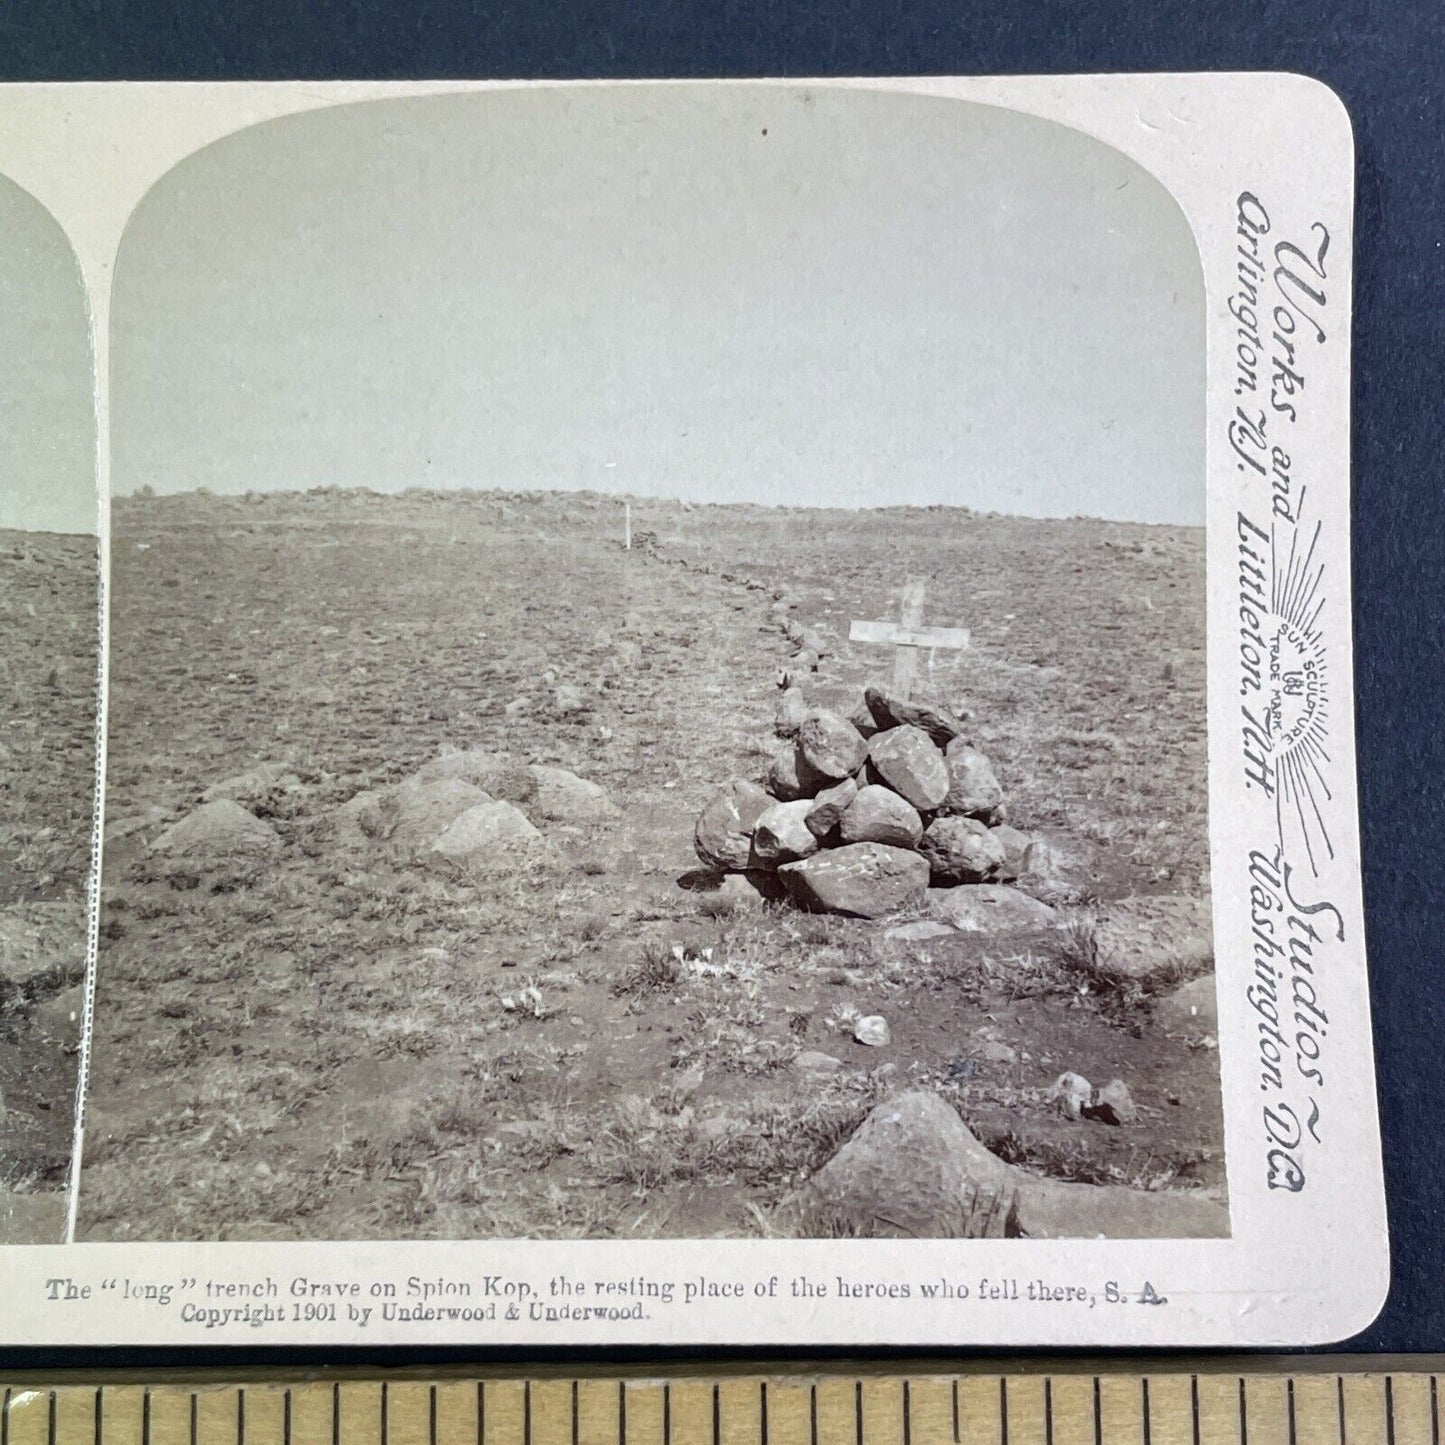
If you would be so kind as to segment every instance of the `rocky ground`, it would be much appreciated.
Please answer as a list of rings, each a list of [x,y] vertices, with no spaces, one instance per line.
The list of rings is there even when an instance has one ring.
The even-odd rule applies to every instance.
[[[0,1129],[0,1243],[60,1242],[64,1226],[64,1194],[71,1149],[85,947],[85,892],[90,857],[95,729],[97,562],[94,538],[0,530],[0,615],[4,620],[4,641],[0,651],[0,800]]]
[[[1227,1227],[1207,920],[1202,532],[1083,521],[1042,522],[934,509],[859,514],[634,502],[637,548],[623,552],[618,502],[582,495],[312,493],[288,497],[120,499],[115,506],[109,786],[100,975],[80,1230],[87,1239],[913,1233],[1217,1233]],[[968,749],[992,760],[1021,859],[1031,843],[1048,868],[991,870],[985,883],[921,889],[881,918],[812,913],[699,863],[693,825],[729,781],[774,776],[781,679],[799,688],[803,708],[839,708],[889,671],[886,652],[845,641],[852,618],[895,618],[907,578],[927,578],[927,622],[972,628],[971,650],[937,655],[918,687],[965,719]],[[879,1157],[913,1159],[908,1200],[879,1194]]]

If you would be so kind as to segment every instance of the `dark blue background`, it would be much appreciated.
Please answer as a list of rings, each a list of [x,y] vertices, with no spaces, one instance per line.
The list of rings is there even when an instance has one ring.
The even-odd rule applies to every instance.
[[[0,3],[0,80],[711,76],[1073,72],[1224,69],[1304,71],[1340,93],[1355,121],[1358,155],[1353,457],[1357,696],[1367,912],[1381,1109],[1385,1130],[1395,1280],[1385,1313],[1353,1347],[1393,1351],[1445,1349],[1445,979],[1439,937],[1445,845],[1445,731],[1438,720],[1445,663],[1445,502],[1442,498],[1445,296],[1442,284],[1445,21],[1441,2],[1349,3],[1242,0],[1210,5],[1147,0],[1110,4],[1094,0],[931,0],[909,5],[851,0],[734,0],[714,5],[635,0],[606,4],[527,0],[492,5],[441,0],[270,7],[240,0],[22,5]]]

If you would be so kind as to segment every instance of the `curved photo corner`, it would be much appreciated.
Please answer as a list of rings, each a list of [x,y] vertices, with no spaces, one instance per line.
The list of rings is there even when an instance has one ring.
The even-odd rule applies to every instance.
[[[94,789],[99,588],[94,393],[88,303],[78,264],[64,231],[40,203],[14,183],[0,176],[0,615],[5,619],[0,651],[3,726],[0,730],[0,1244],[63,1243],[81,1044]]]
[[[868,90],[686,86],[561,88],[365,102],[264,123],[197,151],[146,194],[121,242],[112,307],[113,524],[107,834],[79,1238],[236,1240],[665,1237],[1211,1237],[1229,1233],[1212,969],[1205,744],[1204,284],[1196,242],[1174,198],[1132,160],[1068,127],[996,107]]]

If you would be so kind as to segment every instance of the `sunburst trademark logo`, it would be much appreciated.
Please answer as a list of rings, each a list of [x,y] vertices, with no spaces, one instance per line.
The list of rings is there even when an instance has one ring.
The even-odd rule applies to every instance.
[[[1276,805],[1281,841],[1297,840],[1314,874],[1334,851],[1324,813],[1332,796],[1326,776],[1330,761],[1330,695],[1327,651],[1322,623],[1326,605],[1324,565],[1317,558],[1321,524],[1316,523],[1306,542],[1299,527],[1277,525],[1268,532],[1241,518],[1241,650],[1246,780],[1270,794]]]

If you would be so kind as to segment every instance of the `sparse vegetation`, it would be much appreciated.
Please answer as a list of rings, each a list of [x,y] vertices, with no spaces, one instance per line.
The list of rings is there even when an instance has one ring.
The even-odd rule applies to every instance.
[[[418,490],[406,497],[358,493],[116,499],[105,930],[81,1226],[83,1238],[669,1236],[790,1232],[779,1205],[841,1146],[878,1100],[915,1085],[944,1093],[984,1139],[1059,1177],[1219,1182],[1216,1055],[1175,1041],[1136,1036],[1146,1004],[1089,958],[1086,936],[885,940],[883,926],[689,890],[692,820],[726,776],[755,776],[772,749],[773,676],[785,645],[768,620],[773,583],[786,582],[808,623],[841,640],[851,618],[891,615],[895,581],[913,567],[931,574],[929,618],[972,628],[971,650],[941,658],[924,685],[970,712],[977,743],[997,761],[1016,825],[1045,834],[1064,862],[1058,902],[1150,892],[1206,889],[1202,535],[1153,527],[1148,552],[1104,547],[1140,528],[976,516],[953,528],[936,512],[792,513],[634,501],[634,521],[658,540],[619,563],[612,498]],[[610,824],[540,824],[554,850],[546,860],[479,879],[436,873],[358,831],[345,843],[331,826],[335,808],[405,778],[449,745],[493,749],[572,770],[605,786],[621,810]],[[285,763],[301,786],[264,802],[283,842],[268,860],[164,864],[145,845],[213,783],[265,761]],[[1098,1080],[1127,1075],[1143,1116],[1129,1129],[1069,1126],[1042,1101],[1049,1082],[1067,1067]],[[881,659],[840,648],[808,685],[854,698]],[[848,1020],[875,1012],[889,1018],[894,1044],[871,1050],[853,1041]],[[586,691],[591,711],[563,714],[548,701],[562,684]],[[817,1075],[794,1066],[804,1051],[834,1056],[838,1069]],[[1153,598],[1118,628],[1117,596]],[[839,1238],[858,1224],[819,1218],[806,1227]],[[154,1003],[162,996],[186,1012],[161,1024]],[[520,799],[532,785],[525,773],[499,786]]]
[[[42,1010],[82,976],[85,945],[85,888],[89,870],[94,769],[97,555],[94,537],[0,530],[0,612],[5,634],[0,670],[0,953],[41,953],[13,977],[9,958],[0,989],[0,1191],[40,1197],[14,1213],[0,1206],[0,1243],[57,1242],[64,1230],[64,1188],[70,1153],[79,1038],[68,1030],[60,1038],[36,1025]]]

